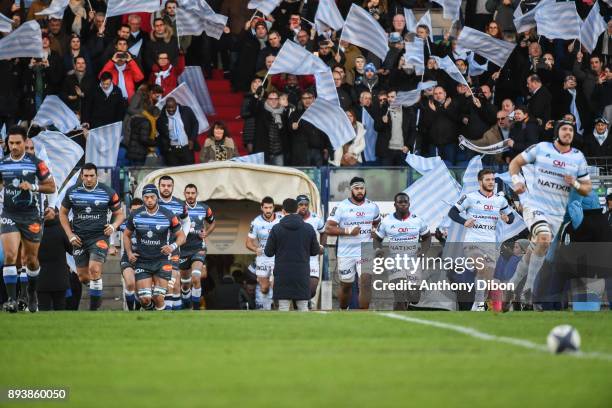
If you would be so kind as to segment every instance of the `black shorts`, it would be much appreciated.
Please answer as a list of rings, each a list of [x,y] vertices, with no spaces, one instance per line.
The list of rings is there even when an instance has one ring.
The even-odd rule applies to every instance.
[[[162,279],[169,281],[172,276],[172,265],[170,261],[163,259],[165,260],[153,261],[137,261],[134,266],[135,270],[135,277],[136,281],[154,277],[155,276]]]
[[[195,252],[190,252],[186,254],[181,253],[181,256],[179,262],[179,270],[190,270],[194,262],[201,262],[205,265],[206,253],[206,249],[202,249]]]
[[[87,267],[90,261],[94,261],[104,263],[108,254],[109,246],[108,237],[102,236],[97,239],[91,239],[83,240],[80,248],[74,248],[73,253],[74,260],[77,267]]]
[[[19,232],[24,240],[31,242],[38,243],[41,241],[43,230],[43,220],[38,213],[20,214],[10,213],[3,211],[0,220],[0,234],[8,233]]]
[[[134,269],[134,264],[131,263],[128,258],[127,253],[126,254],[125,251],[120,260],[120,269],[122,273],[125,269],[130,268]]]

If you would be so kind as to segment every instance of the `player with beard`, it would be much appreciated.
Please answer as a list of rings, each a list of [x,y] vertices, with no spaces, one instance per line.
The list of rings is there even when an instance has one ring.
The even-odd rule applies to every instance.
[[[246,248],[256,253],[256,274],[258,284],[256,288],[256,309],[271,310],[273,301],[270,276],[271,277],[274,267],[274,257],[267,257],[263,252],[272,227],[278,223],[282,217],[280,213],[274,213],[274,201],[271,197],[267,196],[261,200],[261,214],[256,217],[251,223],[250,229],[246,241]]]
[[[171,255],[185,242],[186,238],[177,217],[169,210],[160,206],[158,202],[159,194],[155,185],[147,184],[142,191],[143,207],[130,214],[123,236],[123,242],[129,262],[134,265],[137,291],[140,302],[144,310],[165,310],[165,296],[172,273]],[[132,248],[132,236],[136,237],[136,248]]]
[[[319,256],[313,256],[310,257],[310,286],[311,298],[315,296],[320,277],[320,264],[319,257],[323,252],[327,237],[325,231],[325,223],[322,217],[318,216],[316,213],[310,212],[309,207],[310,202],[308,196],[304,195],[299,195],[296,199],[298,206],[298,214],[302,216],[305,223],[307,223],[311,225],[317,234],[320,234],[319,239],[321,246],[321,250]]]
[[[186,242],[181,248],[181,256],[179,264],[181,279],[181,287],[183,307],[189,309],[190,303],[194,310],[200,310],[200,300],[202,292],[202,278],[206,278],[207,274],[205,263],[206,251],[206,238],[212,233],[215,228],[215,219],[211,208],[205,203],[201,201],[197,201],[198,191],[197,187],[193,184],[187,184],[184,190],[184,196],[188,211],[191,220],[190,227]]]
[[[181,223],[183,231],[186,236],[189,232],[190,226],[190,221],[187,208],[185,204],[182,200],[178,199],[173,196],[174,185],[174,181],[172,177],[165,175],[159,178],[158,185],[160,198],[159,199],[159,206],[167,209],[177,216]],[[179,266],[180,250],[178,246],[171,256],[172,266],[172,277],[169,283],[169,289],[166,295],[166,309],[177,310],[182,309],[181,291]]]
[[[124,296],[127,307],[129,311],[133,310],[138,307],[135,293],[136,293],[134,264],[132,264],[129,260],[123,244],[121,250],[122,253],[120,261],[120,267],[124,283]],[[134,212],[143,206],[143,201],[137,197],[130,202],[130,214]],[[127,220],[120,225],[119,230],[122,235],[125,230],[127,225]],[[134,252],[137,252],[136,247],[136,238],[132,235],[132,248]]]
[[[51,194],[55,192],[56,186],[47,165],[41,160],[25,152],[26,130],[17,126],[8,130],[7,142],[10,153],[0,161],[0,183],[4,189],[4,206],[0,221],[4,254],[3,278],[7,289],[8,299],[4,310],[15,314],[18,309],[16,297],[18,278],[16,264],[20,244],[23,241],[25,258],[21,260],[26,266],[26,272],[28,276],[28,309],[32,312],[36,312],[38,307],[36,291],[37,278],[40,271],[38,252],[42,235],[42,219],[39,208],[39,193]]]
[[[352,295],[352,288],[356,274],[359,278],[359,308],[368,310],[371,297],[371,275],[361,273],[362,265],[366,260],[362,258],[361,247],[363,243],[372,243],[371,231],[380,223],[380,212],[378,206],[366,198],[366,188],[364,179],[360,177],[353,177],[350,182],[350,197],[338,204],[331,212],[327,222],[325,231],[328,235],[337,236],[337,262],[340,281],[338,296],[341,309],[347,309]]]
[[[512,178],[514,190],[519,194],[523,209],[523,218],[530,231],[533,249],[529,250],[517,267],[517,274],[521,276],[521,270],[527,269],[527,278],[524,288],[528,298],[537,274],[544,263],[545,256],[552,240],[561,226],[568,202],[571,189],[576,189],[580,195],[586,196],[592,191],[592,185],[587,168],[587,162],[582,152],[571,146],[575,132],[573,123],[561,120],[557,122],[554,128],[554,142],[541,142],[531,146],[512,160],[509,166],[509,172]],[[523,179],[518,173],[529,171],[523,168],[528,164],[533,164],[532,174]]]
[[[494,171],[487,169],[482,169],[478,174],[479,190],[462,196],[450,210],[448,214],[451,219],[467,228],[464,240],[464,256],[475,261],[476,271],[476,280],[488,281],[493,278],[495,268],[499,252],[497,249],[496,234],[497,223],[499,219],[508,224],[514,222],[514,215],[506,199],[494,193],[496,184]],[[476,289],[472,311],[486,311],[487,290],[483,289]],[[461,216],[464,211],[467,215],[467,219]]]
[[[112,188],[98,181],[97,168],[93,163],[86,163],[81,170],[81,180],[67,189],[66,194],[61,204],[60,213],[60,222],[70,242],[74,246],[73,254],[79,279],[84,284],[89,285],[90,303],[90,310],[98,310],[101,305],[103,288],[102,277],[103,265],[108,254],[109,244],[109,238],[118,228],[125,218],[118,195]],[[72,222],[68,219],[70,210],[73,214]],[[109,210],[113,216],[108,223],[108,214]]]
[[[395,257],[396,254],[414,257],[427,252],[431,243],[431,236],[429,228],[424,220],[409,211],[410,207],[409,195],[400,191],[394,198],[395,212],[384,217],[374,234],[374,244],[377,256],[382,256],[382,242],[386,237],[388,241],[389,257]],[[395,291],[394,310],[407,310],[409,302],[418,303],[418,292]],[[389,280],[394,282],[404,280],[417,281],[417,271],[397,270],[390,275]]]

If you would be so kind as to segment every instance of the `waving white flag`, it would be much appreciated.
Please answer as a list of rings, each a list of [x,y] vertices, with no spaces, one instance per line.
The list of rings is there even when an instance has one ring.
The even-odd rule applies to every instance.
[[[386,33],[379,23],[364,9],[354,4],[352,4],[342,31],[341,39],[358,46],[366,49],[374,54],[383,61],[389,49],[388,44],[388,37]]]
[[[15,30],[0,40],[0,60],[19,58],[43,58],[42,33],[39,25],[36,20],[32,20],[23,24]]]
[[[602,32],[606,31],[607,27],[606,22],[600,14],[600,7],[598,3],[595,3],[586,19],[583,23],[580,32],[580,43],[586,48],[589,53],[592,53],[594,48],[595,48],[599,37]]]

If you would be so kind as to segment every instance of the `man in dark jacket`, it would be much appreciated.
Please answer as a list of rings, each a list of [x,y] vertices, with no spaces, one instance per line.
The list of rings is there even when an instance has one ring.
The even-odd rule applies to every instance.
[[[127,102],[123,97],[119,88],[114,86],[112,82],[112,75],[106,71],[100,77],[100,84],[86,96],[85,110],[82,121],[89,124],[89,128],[91,129],[117,122],[123,120],[127,106]]]
[[[540,130],[538,124],[533,120],[532,120],[524,107],[517,107],[511,116],[513,121],[510,131],[509,138],[507,142],[511,149],[504,153],[503,157],[507,163],[530,146],[538,142]]]
[[[45,209],[44,222],[44,231],[39,252],[39,257],[41,269],[38,279],[37,291],[38,299],[38,311],[66,310],[66,291],[69,287],[69,271],[65,255],[63,254],[72,252],[72,246],[62,228],[59,222],[56,211],[49,207]]]
[[[312,166],[321,167],[328,159],[331,145],[326,134],[318,129],[308,122],[299,120],[304,113],[313,103],[315,99],[312,91],[306,90],[301,97],[301,103],[296,111],[292,112],[289,118],[291,147],[291,164],[294,166]]]
[[[458,132],[459,118],[458,105],[456,101],[447,96],[446,90],[440,86],[435,86],[433,93],[433,98],[423,105],[424,109],[421,113],[420,124],[420,129],[422,134],[426,135],[423,141],[423,145],[427,145],[434,146],[438,149],[438,153],[448,166],[455,166],[457,162],[458,144]]]
[[[416,141],[416,115],[413,107],[392,106],[396,96],[396,91],[392,90],[388,92],[388,104],[384,103],[381,107],[382,115],[378,117],[375,123],[375,129],[378,135],[375,149],[376,157],[380,158],[384,166],[400,166],[404,164],[405,156],[408,151],[412,151]]]
[[[187,106],[179,105],[173,97],[167,98],[165,106],[160,116],[157,120],[158,140],[158,144],[166,165],[172,166],[193,164],[194,160],[194,154],[193,154],[195,142],[198,135],[198,122],[196,117],[192,110]]]
[[[527,79],[527,87],[529,91],[528,104],[529,115],[538,122],[541,127],[551,118],[551,113],[552,97],[549,91],[542,84],[542,82],[538,75],[532,74]]]
[[[305,223],[300,215],[296,214],[298,207],[297,200],[288,198],[283,203],[283,211],[284,215],[280,222],[272,228],[264,250],[265,255],[269,257],[275,256],[274,272],[274,299],[279,301],[279,310],[288,312],[290,302],[295,300],[299,311],[308,311],[308,302],[310,298],[310,290],[309,286],[310,278],[310,256],[318,255],[321,249],[314,230],[310,225]]]

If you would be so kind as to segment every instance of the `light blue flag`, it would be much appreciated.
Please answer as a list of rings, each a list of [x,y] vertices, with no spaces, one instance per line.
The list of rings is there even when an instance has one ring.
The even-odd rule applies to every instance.
[[[366,131],[365,135],[366,145],[364,152],[364,157],[366,162],[376,161],[377,159],[375,152],[376,143],[377,139],[377,133],[374,127],[374,120],[368,112],[365,107],[362,107],[362,124]]]

